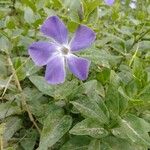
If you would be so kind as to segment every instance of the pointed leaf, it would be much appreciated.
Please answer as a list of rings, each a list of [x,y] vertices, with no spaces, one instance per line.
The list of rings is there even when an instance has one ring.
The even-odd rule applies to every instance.
[[[38,150],[47,150],[49,146],[50,147],[53,146],[70,128],[72,123],[72,119],[71,117],[66,115],[67,116],[61,116],[59,113],[59,116],[56,116],[56,113],[53,117],[51,114],[46,118],[44,125],[41,135],[40,142]]]
[[[96,102],[89,100],[87,99],[89,98],[83,98],[77,101],[73,101],[71,102],[74,106],[74,107],[80,111],[81,113],[82,114],[89,118],[98,120],[99,121],[103,123],[108,123],[108,121],[109,121],[107,117],[103,111],[98,105]]]
[[[78,83],[77,80],[67,81],[63,84],[59,85],[51,85],[46,82],[44,78],[45,77],[39,76],[30,76],[30,78],[29,78],[34,85],[44,94],[54,97],[56,99],[64,99],[72,93],[77,86]]]
[[[7,103],[1,103],[0,106],[0,119],[2,119],[8,116],[16,114],[20,114],[21,112],[21,110],[19,106],[17,106],[14,102],[14,104],[10,102],[5,102]]]
[[[93,140],[92,140],[88,147],[88,150],[94,150],[92,149],[97,150],[101,150],[101,145],[100,140],[95,139]]]
[[[145,146],[138,145],[136,142],[136,144],[131,142],[131,141],[125,139],[121,139],[113,136],[108,136],[104,138],[101,140],[101,149],[99,150],[107,150],[105,149],[112,150],[147,150]]]
[[[88,135],[95,138],[99,138],[104,137],[108,135],[108,132],[102,127],[100,123],[94,120],[90,119],[86,119],[82,121],[74,126],[70,131],[71,134],[80,135]]]
[[[60,150],[87,150],[88,146],[88,145],[90,142],[90,138],[86,136],[75,136],[71,138],[68,142],[64,144]]]
[[[118,137],[123,138],[129,139],[128,138],[134,142],[136,142],[140,144],[144,144],[145,145],[150,146],[150,138],[148,134],[148,133],[150,130],[150,124],[148,123],[144,120],[133,115],[128,114],[130,115],[128,115],[123,119],[122,120],[119,128],[116,128],[112,130],[113,134]]]
[[[6,119],[5,122],[5,131],[3,135],[4,140],[6,141],[10,140],[12,136],[13,136],[15,132],[19,130],[22,126],[22,120],[18,117],[10,117]]]

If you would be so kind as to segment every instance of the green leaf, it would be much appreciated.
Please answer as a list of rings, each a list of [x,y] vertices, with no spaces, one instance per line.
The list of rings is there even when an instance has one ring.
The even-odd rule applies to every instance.
[[[22,80],[26,78],[26,77],[31,75],[37,72],[37,70],[38,72],[40,68],[34,65],[33,61],[29,60],[29,58],[21,57],[15,57],[13,60],[13,62],[14,66],[17,71],[16,70],[17,74],[18,77],[20,81],[21,80]]]
[[[101,149],[99,150],[107,150],[105,149],[112,150],[147,150],[145,146],[140,146],[142,145],[135,144],[125,139],[121,139],[113,136],[109,136],[104,138],[101,140]]]
[[[15,27],[15,22],[14,18],[8,16],[8,18],[7,16],[5,21],[7,28],[12,29],[16,28]]]
[[[36,102],[30,103],[31,110],[34,115],[35,115],[39,122],[43,124],[46,117],[51,113],[53,114],[54,112],[55,114],[55,110],[60,109],[60,108],[52,103],[48,104],[48,103],[43,104],[42,101],[40,103],[40,99],[43,100],[44,100],[44,97],[42,97],[36,100],[39,102]],[[64,113],[63,110],[60,110],[62,114]]]
[[[82,0],[83,4],[84,4],[85,14],[85,19],[88,20],[89,15],[98,7],[100,3],[99,0],[87,1],[86,2]]]
[[[9,78],[3,80],[2,78],[0,81],[0,90],[1,90],[7,87],[7,89],[15,88],[14,87],[14,85],[10,84],[8,86],[8,81],[10,80],[10,76]]]
[[[25,135],[26,135],[23,139],[20,144],[21,144],[21,145],[24,149],[25,150],[33,150],[36,143],[37,137],[37,130],[36,132],[33,128],[32,130],[27,131]]]
[[[53,2],[54,7],[59,8],[61,8],[62,4],[61,0],[52,0]]]
[[[1,103],[0,106],[0,119],[2,119],[8,116],[16,114],[20,114],[21,112],[21,111],[20,107],[16,105],[16,103],[7,102],[5,103]]]
[[[5,51],[6,52],[10,50],[11,50],[12,46],[12,44],[7,37],[7,34],[3,31],[2,30],[2,34],[6,34],[6,37],[2,36],[4,37],[0,37],[0,51]],[[0,33],[1,35],[1,31]]]
[[[29,0],[21,0],[22,3],[31,8],[32,8],[33,12],[34,11],[36,10],[36,6],[34,2]]]
[[[29,78],[34,85],[44,94],[54,97],[54,99],[64,99],[70,95],[76,88],[78,83],[77,80],[67,81],[63,84],[59,85],[51,85],[46,82],[44,78],[45,77],[37,76],[30,76]]]
[[[88,49],[83,53],[82,51],[80,54],[80,56],[87,58],[93,62],[93,63],[97,65],[97,64],[102,66],[105,67],[110,68],[110,64],[115,64],[119,62],[121,61],[119,60],[123,57],[121,56],[119,56],[110,54],[110,52],[105,50],[98,49],[94,47],[92,47]]]
[[[1,74],[0,75],[1,81],[3,77],[7,77],[7,66],[6,68],[7,64],[6,66],[7,62],[4,56],[2,55],[0,55],[0,70]],[[1,87],[0,86],[0,88],[1,88]]]
[[[136,79],[140,81],[138,82],[141,82],[142,84],[146,84],[145,83],[147,80],[147,78],[145,70],[143,69],[144,65],[144,64],[143,60],[137,57],[134,58],[133,69],[133,73]]]
[[[100,72],[97,73],[97,80],[101,82],[103,84],[105,84],[109,82],[110,78],[110,76],[111,70],[108,68],[103,67]]]
[[[17,75],[19,80],[23,80],[26,76],[25,76],[25,71],[24,70],[23,67],[20,66],[22,65],[22,59],[20,57],[19,58],[16,58],[13,60],[14,62],[13,64],[14,64],[14,66],[16,70],[19,68],[19,70],[17,71]],[[20,67],[20,68],[19,67]]]
[[[77,101],[73,101],[71,102],[74,106],[75,108],[81,112],[81,114],[89,118],[98,120],[99,121],[102,123],[108,123],[108,121],[109,121],[107,116],[106,116],[104,112],[95,101],[90,100],[87,98],[82,98]]]
[[[15,132],[19,130],[22,126],[22,120],[18,117],[10,117],[6,119],[5,120],[5,130],[3,134],[3,139],[6,141],[10,140],[12,136],[13,136]]]
[[[139,98],[137,99],[140,99],[146,102],[149,102],[150,100],[150,83],[148,83],[140,92],[137,97]]]
[[[103,87],[100,83],[95,80],[91,80],[87,82],[82,85],[84,89],[83,91],[85,95],[86,94],[90,102],[91,100],[93,104],[93,100],[94,102],[94,103],[98,104],[99,108],[103,111],[105,115],[109,118],[109,112],[102,98],[101,99],[101,95],[103,97],[105,97],[105,92]]]
[[[145,110],[142,114],[142,118],[148,122],[150,123],[150,111],[149,110]]]
[[[98,84],[97,80],[91,80],[89,81],[84,83],[83,87],[84,89],[84,93],[87,94],[91,99],[92,95],[93,97],[95,93],[100,94],[103,98],[104,96],[105,95],[103,86],[99,83]]]
[[[121,114],[127,107],[128,101],[122,96],[120,94],[117,89],[117,88],[119,88],[114,85],[110,84],[108,87],[106,94],[105,101],[106,101],[106,105],[109,110],[111,115],[113,116],[113,115],[115,116]]]
[[[94,26],[98,23],[99,19],[99,11],[98,7],[89,15],[88,19],[88,23],[93,25]]]
[[[139,41],[134,47],[136,49],[138,43],[139,45],[139,51],[149,52],[147,51],[149,51],[149,47],[150,41],[148,40],[141,40],[143,41]]]
[[[80,17],[79,19],[79,13],[81,6],[80,0],[73,1],[71,0],[63,0],[62,4],[66,9],[69,13],[68,14],[69,18],[70,16],[71,21],[78,23],[80,20],[79,21]]]
[[[93,140],[92,140],[88,147],[88,150],[94,150],[92,149],[97,150],[101,150],[101,144],[100,140],[95,139]]]
[[[128,139],[128,137],[131,141],[136,142],[140,144],[143,144],[147,146],[150,146],[150,138],[148,134],[148,133],[150,130],[150,124],[148,123],[144,120],[133,115],[130,114],[125,117],[125,118],[121,120],[121,123],[119,128],[114,128],[112,131],[114,135],[121,138],[124,138]]]
[[[68,141],[64,144],[60,150],[87,150],[88,146],[88,145],[90,142],[90,138],[86,136],[75,136],[73,137]]]
[[[16,149],[15,145],[14,147],[8,147],[5,149],[3,150],[16,150]]]
[[[25,7],[24,10],[24,18],[27,23],[29,23],[29,24],[34,22],[35,21],[34,14],[34,13],[30,7]]]
[[[72,119],[71,117],[66,115],[64,117],[63,114],[59,112],[61,111],[59,111],[52,114],[49,114],[49,115],[46,119],[44,123],[44,126],[41,134],[39,147],[38,150],[47,150],[47,148],[52,146],[67,132],[70,128],[72,123]]]
[[[81,122],[76,124],[69,132],[69,133],[77,135],[88,135],[94,138],[100,138],[104,137],[108,135],[108,133],[99,122],[96,121],[91,119],[86,119],[82,121]]]

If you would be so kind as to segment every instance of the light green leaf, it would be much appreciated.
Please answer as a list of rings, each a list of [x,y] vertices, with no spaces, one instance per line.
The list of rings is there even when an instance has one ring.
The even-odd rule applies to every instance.
[[[29,24],[34,22],[35,21],[34,14],[31,8],[29,7],[25,7],[24,10],[24,18],[27,23],[29,23]]]

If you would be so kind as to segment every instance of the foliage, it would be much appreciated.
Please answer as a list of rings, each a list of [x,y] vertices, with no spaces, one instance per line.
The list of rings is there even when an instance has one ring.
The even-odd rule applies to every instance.
[[[133,10],[129,5],[131,0],[116,0],[112,6],[108,6],[101,0],[5,0],[1,0],[0,3],[0,148],[6,150],[31,150],[35,149],[42,150],[46,150],[50,149],[57,150],[106,150],[150,150],[150,48],[150,0],[138,0],[136,4],[138,6]],[[72,34],[79,24],[84,24],[93,29],[96,33],[96,41],[89,49],[77,54],[91,60],[90,74],[87,80],[82,82],[77,79],[69,73],[65,82],[60,85],[49,85],[44,79],[44,69],[34,65],[28,54],[28,46],[34,41],[40,40],[44,38],[39,31],[40,26],[47,17],[54,15],[58,15],[65,23]]]

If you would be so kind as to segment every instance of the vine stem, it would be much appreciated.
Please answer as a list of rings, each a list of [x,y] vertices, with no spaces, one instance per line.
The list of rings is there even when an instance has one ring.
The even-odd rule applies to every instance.
[[[4,96],[6,92],[11,81],[13,76],[14,76],[14,73],[12,73],[11,76],[10,76],[8,81],[7,82],[1,97],[0,96],[0,100],[3,99]],[[15,74],[16,73],[27,63],[30,58],[30,57],[23,63],[21,63],[23,64],[19,66],[21,67],[19,67],[15,70]]]
[[[129,66],[130,68],[136,56],[139,49],[139,45],[138,43],[136,50],[129,63]]]
[[[30,110],[30,109],[27,104],[26,101],[25,97],[23,93],[23,90],[20,83],[15,69],[12,62],[10,55],[7,53],[7,56],[8,62],[10,66],[12,73],[13,74],[16,85],[19,91],[22,95],[22,101],[21,101],[23,109],[25,106],[25,109],[27,112],[30,120],[34,125],[38,131],[40,133],[41,133],[40,129],[35,121],[33,116]]]
[[[0,137],[0,146],[1,150],[5,150],[3,148],[3,139],[4,138]]]

